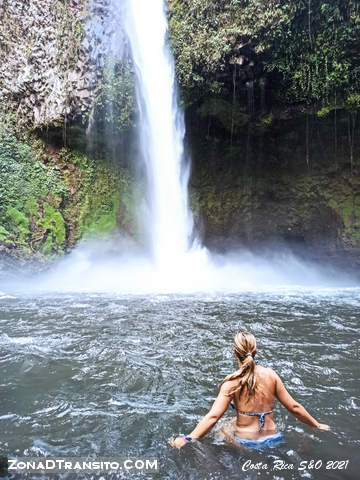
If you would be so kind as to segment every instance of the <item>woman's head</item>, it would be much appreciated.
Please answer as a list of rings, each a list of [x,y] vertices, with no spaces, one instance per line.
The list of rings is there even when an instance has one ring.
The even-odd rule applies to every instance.
[[[257,353],[256,340],[253,334],[247,331],[240,331],[235,335],[234,340],[234,353],[240,362],[244,362],[249,356],[254,358],[256,353]]]
[[[227,376],[222,383],[231,380],[238,380],[238,385],[233,388],[229,394],[231,395],[237,391],[240,391],[240,394],[245,393],[248,399],[255,394],[257,387],[255,373],[255,363],[254,358],[257,352],[256,339],[252,333],[245,331],[240,331],[235,335],[233,351],[239,363],[239,369],[235,372]]]

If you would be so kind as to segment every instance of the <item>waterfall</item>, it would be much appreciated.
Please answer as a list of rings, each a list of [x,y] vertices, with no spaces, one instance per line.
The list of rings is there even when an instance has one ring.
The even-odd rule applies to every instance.
[[[232,251],[222,254],[208,251],[205,247],[200,246],[196,238],[191,242],[193,235],[193,219],[188,207],[188,192],[189,164],[185,161],[183,148],[184,128],[183,114],[177,103],[173,60],[167,45],[167,21],[164,0],[92,0],[93,8],[97,13],[90,27],[96,45],[104,51],[110,50],[110,59],[121,59],[127,55],[130,48],[136,73],[137,98],[139,110],[139,144],[147,179],[147,213],[143,216],[152,255],[149,259],[148,249],[125,236],[117,235],[108,238],[88,239],[77,246],[71,254],[63,258],[57,265],[30,281],[28,277],[13,282],[14,287],[23,289],[27,295],[31,292],[106,292],[126,294],[190,293],[209,292],[217,294],[273,288],[280,285],[333,285],[328,279],[338,278],[331,269],[319,269],[300,261],[289,251],[264,250],[263,255],[257,255],[244,248],[240,249],[235,245]],[[255,111],[254,83],[251,79],[246,85],[248,97],[248,113],[251,118]],[[251,142],[251,120],[248,127],[248,139],[246,149],[245,177],[248,194],[252,192],[251,177],[246,178]],[[231,198],[219,192],[218,205]],[[113,129],[104,139],[111,142],[116,133]],[[344,284],[357,285],[350,277],[340,281]],[[111,5],[111,10],[106,15],[101,9]],[[237,73],[234,66],[234,82]],[[110,109],[107,113],[111,117],[113,113]]]
[[[140,118],[139,132],[141,152],[146,168],[147,177],[148,211],[145,221],[145,228],[156,267],[161,270],[168,269],[178,264],[189,249],[189,240],[192,230],[192,217],[188,207],[188,187],[189,169],[184,163],[183,139],[185,130],[183,114],[178,107],[175,84],[174,63],[167,45],[167,20],[164,0],[127,0],[125,16],[125,27],[131,50],[136,73],[137,98]]]

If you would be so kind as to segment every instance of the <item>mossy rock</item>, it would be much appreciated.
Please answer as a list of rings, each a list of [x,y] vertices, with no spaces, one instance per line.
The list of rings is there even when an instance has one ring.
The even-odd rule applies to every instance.
[[[23,246],[27,245],[30,233],[30,228],[29,220],[24,213],[12,207],[7,208],[5,216],[7,224],[9,225],[9,229],[13,234],[14,238]]]
[[[10,234],[4,227],[0,226],[0,241],[2,242],[7,240],[10,235]]]
[[[47,233],[46,241],[43,246],[43,252],[45,253],[62,251],[64,244],[66,236],[65,225],[64,219],[60,212],[53,207],[48,203],[44,201],[43,208],[43,217],[37,222],[37,226]]]

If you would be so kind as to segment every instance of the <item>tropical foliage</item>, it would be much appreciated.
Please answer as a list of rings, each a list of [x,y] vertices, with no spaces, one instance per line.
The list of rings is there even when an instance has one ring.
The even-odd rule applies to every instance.
[[[254,76],[267,75],[276,86],[277,101],[288,103],[302,102],[308,104],[332,105],[337,103],[354,108],[359,107],[360,75],[360,6],[357,0],[296,0],[169,0],[170,36],[176,59],[176,68],[179,81],[182,86],[192,90],[195,96],[230,91],[234,66],[241,70]]]

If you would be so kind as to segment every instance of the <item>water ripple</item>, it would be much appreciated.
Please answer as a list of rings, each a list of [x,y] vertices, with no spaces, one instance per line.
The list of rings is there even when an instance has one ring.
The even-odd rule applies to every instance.
[[[276,422],[286,435],[286,444],[275,451],[263,453],[269,462],[276,458],[297,463],[307,458],[356,457],[360,441],[354,427],[359,412],[358,339],[359,316],[355,307],[359,302],[353,291],[324,292],[319,296],[307,291],[279,292],[235,295],[160,295],[155,297],[87,294],[33,297],[25,295],[2,300],[0,354],[2,400],[0,406],[0,451],[17,455],[88,455],[118,456],[132,452],[137,456],[159,456],[164,470],[163,479],[238,478],[245,455],[225,445],[211,433],[200,442],[177,453],[168,447],[167,440],[171,435],[189,432],[208,410],[217,394],[220,381],[236,367],[231,346],[234,333],[239,328],[248,328],[257,335],[260,364],[276,369],[292,395],[306,407],[315,418],[332,426],[331,433],[313,430],[297,421],[278,403],[275,408]],[[304,473],[315,480],[325,480],[327,476],[309,471]],[[282,472],[277,478],[299,479],[290,472]],[[251,454],[254,461],[262,458]],[[259,478],[251,473],[246,478]],[[233,415],[229,410],[224,419]]]

